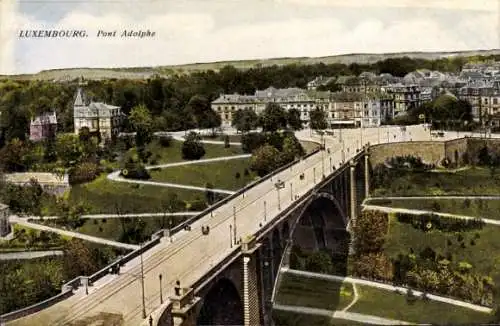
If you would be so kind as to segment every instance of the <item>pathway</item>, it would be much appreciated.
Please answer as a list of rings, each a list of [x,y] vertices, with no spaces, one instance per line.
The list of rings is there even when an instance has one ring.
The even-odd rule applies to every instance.
[[[363,210],[376,210],[387,213],[404,213],[418,215],[432,214],[437,216],[468,220],[475,220],[479,219],[486,224],[500,226],[500,220],[496,220],[477,217],[471,216],[461,215],[446,213],[436,212],[427,210],[423,210],[400,208],[396,208],[384,206],[372,205],[367,205],[363,204]]]
[[[348,282],[354,284],[364,285],[394,292],[399,291],[406,293],[408,288],[397,286],[356,278],[333,275],[314,273],[305,271],[289,269],[290,268],[281,268],[280,272],[306,277],[323,279],[340,282]],[[431,294],[427,294],[427,297],[431,300],[442,302],[452,305],[458,306],[469,309],[486,313],[491,313],[492,309],[487,307],[474,304],[458,300]],[[414,295],[420,296],[424,293],[412,289]]]
[[[439,196],[405,196],[371,197],[365,199],[365,201],[378,200],[418,200],[439,199],[475,199],[496,200],[500,200],[500,195],[445,195]]]
[[[152,181],[141,180],[131,179],[127,179],[120,176],[120,171],[115,171],[107,175],[108,179],[113,181],[147,185],[166,187],[184,189],[200,191],[211,191],[215,193],[219,193],[232,195],[237,192],[234,191],[214,188],[199,187],[195,186],[172,183]],[[167,168],[171,167],[195,164],[212,163],[210,162],[227,161],[237,159],[249,158],[252,154],[243,154],[241,155],[237,155],[206,159],[197,160],[193,161],[181,162],[170,163],[145,167],[149,170],[159,168]]]
[[[51,227],[44,225],[28,222],[26,219],[15,216],[10,216],[10,221],[14,224],[19,224],[19,225],[38,230],[57,233],[64,236],[81,239],[87,241],[106,245],[126,249],[135,250],[139,248],[139,246],[130,244],[122,243],[115,241],[92,236],[76,232],[64,230],[57,228]]]
[[[190,211],[188,212],[178,212],[168,213],[170,212],[160,213],[157,212],[153,213],[141,213],[119,214],[94,214],[82,215],[80,219],[97,219],[120,218],[145,218],[152,217],[175,216],[191,216],[200,214],[202,212],[194,211]],[[25,216],[21,217],[30,220],[51,220],[60,219],[60,216]]]
[[[272,309],[278,310],[299,313],[313,315],[318,315],[327,317],[334,318],[349,320],[366,324],[377,325],[413,325],[415,324],[403,321],[388,319],[375,316],[356,313],[347,312],[343,311],[335,311],[323,309],[313,308],[301,306],[297,306],[274,304]]]
[[[0,253],[0,261],[3,260],[18,260],[33,259],[45,257],[58,256],[62,256],[64,252],[61,250],[52,250],[50,251],[26,251],[18,252]]]

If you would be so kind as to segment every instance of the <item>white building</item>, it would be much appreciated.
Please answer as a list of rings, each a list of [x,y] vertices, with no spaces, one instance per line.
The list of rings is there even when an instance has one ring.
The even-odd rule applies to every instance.
[[[99,132],[102,139],[109,139],[114,136],[118,135],[123,118],[123,114],[121,112],[120,107],[106,104],[105,103],[88,101],[83,94],[80,88],[77,91],[76,98],[74,104],[74,130],[75,134],[78,134],[82,128],[87,127],[90,132]]]
[[[65,191],[70,189],[69,179],[67,174],[63,176],[58,175],[53,173],[43,172],[22,172],[18,173],[12,173],[4,175],[5,181],[9,183],[21,186],[26,186],[31,184],[31,180],[35,180],[39,183],[43,190],[47,192],[52,194],[59,195],[63,194]]]

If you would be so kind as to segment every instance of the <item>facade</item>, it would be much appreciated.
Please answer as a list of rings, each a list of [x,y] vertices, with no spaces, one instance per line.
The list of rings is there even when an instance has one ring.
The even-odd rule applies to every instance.
[[[88,101],[83,94],[81,89],[78,88],[74,105],[74,130],[75,134],[79,134],[79,131],[86,126],[90,132],[99,132],[102,139],[109,139],[118,135],[123,120],[123,116],[121,112],[120,107],[114,106],[99,102]]]
[[[48,138],[55,137],[57,130],[57,118],[55,112],[46,112],[36,117],[36,118],[31,121],[30,126],[30,141],[39,141],[44,140]]]
[[[375,93],[323,92],[307,90],[296,88],[278,89],[271,87],[264,90],[257,90],[254,95],[222,94],[212,104],[212,109],[221,116],[222,125],[226,126],[231,125],[232,118],[235,112],[239,110],[250,109],[259,114],[263,112],[268,103],[277,103],[287,111],[294,109],[298,110],[302,121],[308,124],[310,117],[310,112],[317,109],[325,111],[328,123],[333,127],[348,126],[377,126],[387,119],[393,119],[393,101],[387,94]]]
[[[420,96],[422,91],[418,85],[413,85],[393,84],[395,85],[390,85],[383,88],[386,93],[391,95],[394,101],[394,115],[397,116],[406,113],[407,110],[420,106],[422,103]]]
[[[0,203],[0,237],[4,237],[10,233],[11,232],[11,228],[9,220],[9,210],[7,205]]]
[[[321,76],[317,77],[313,80],[309,82],[308,81],[307,88],[309,90],[315,90],[320,86],[324,86],[328,84],[336,79],[335,77],[326,77]]]
[[[70,189],[69,180],[68,175],[60,176],[52,173],[38,172],[25,172],[21,173],[15,173],[5,174],[5,181],[9,183],[21,186],[25,186],[30,184],[31,180],[35,180],[39,183],[43,190],[49,193],[57,195],[61,195],[66,191]]]

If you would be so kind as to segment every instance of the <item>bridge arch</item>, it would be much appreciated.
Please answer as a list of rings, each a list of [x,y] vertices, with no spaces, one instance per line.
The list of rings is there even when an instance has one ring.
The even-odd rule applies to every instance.
[[[199,312],[196,323],[198,325],[241,325],[244,323],[243,316],[243,302],[234,283],[229,278],[221,278],[213,285],[204,297],[203,304]]]

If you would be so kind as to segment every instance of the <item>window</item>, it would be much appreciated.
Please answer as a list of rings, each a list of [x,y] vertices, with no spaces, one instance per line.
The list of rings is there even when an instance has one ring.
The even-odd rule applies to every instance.
[[[496,104],[494,105],[498,104],[498,98],[493,98],[493,104]]]

